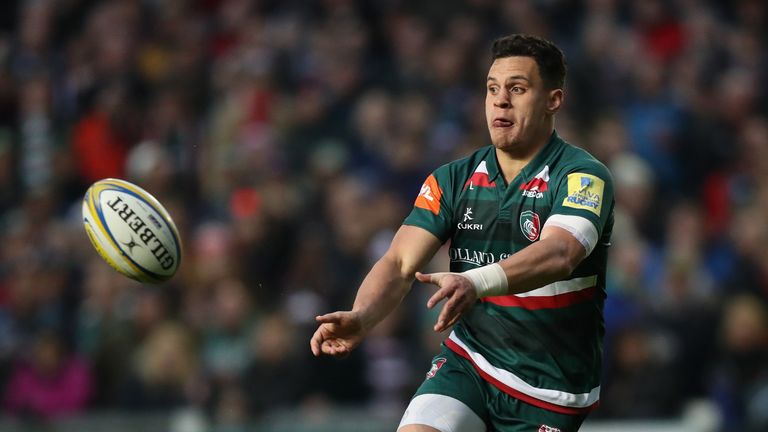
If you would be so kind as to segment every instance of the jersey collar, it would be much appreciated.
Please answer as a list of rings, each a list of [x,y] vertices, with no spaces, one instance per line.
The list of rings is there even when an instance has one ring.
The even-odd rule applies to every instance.
[[[521,171],[519,175],[524,178],[528,178],[538,172],[538,168],[545,162],[555,148],[561,145],[562,140],[557,133],[554,129],[548,142]],[[489,162],[487,165],[489,181],[493,182],[500,174],[500,170],[494,146],[490,146],[490,157],[488,158]]]

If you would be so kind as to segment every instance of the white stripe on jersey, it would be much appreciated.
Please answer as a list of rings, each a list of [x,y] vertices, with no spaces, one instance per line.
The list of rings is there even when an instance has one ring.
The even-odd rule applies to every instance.
[[[594,287],[597,282],[597,275],[575,278],[568,280],[558,281],[544,286],[540,288],[529,291],[523,293],[515,294],[518,297],[547,297],[559,295]]]
[[[579,408],[586,408],[591,406],[598,401],[600,392],[600,386],[595,387],[588,393],[575,394],[559,390],[540,388],[532,386],[511,372],[503,369],[497,368],[492,365],[480,354],[471,350],[456,336],[455,332],[452,331],[449,338],[469,355],[473,363],[481,370],[505,385],[524,394],[539,400],[564,407]]]

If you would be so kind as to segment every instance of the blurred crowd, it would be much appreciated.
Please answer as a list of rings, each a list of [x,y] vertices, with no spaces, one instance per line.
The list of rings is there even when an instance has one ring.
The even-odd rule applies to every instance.
[[[768,136],[768,6],[761,0],[535,0],[443,0],[438,2],[395,0],[25,0],[0,3],[0,405],[4,413],[33,421],[98,410],[157,411],[192,407],[205,413],[217,430],[232,430],[280,407],[313,414],[337,405],[362,405],[374,415],[398,415],[421,380],[443,335],[431,332],[434,315],[423,307],[431,289],[417,284],[396,313],[379,326],[356,353],[342,361],[311,358],[308,343],[316,314],[350,306],[361,278],[383,252],[410,208],[423,179],[435,168],[489,143],[483,109],[491,39],[517,31],[544,36],[562,46],[569,63],[565,105],[556,122],[559,134],[607,163],[615,176],[617,207],[606,306],[605,374],[601,407],[592,415],[607,418],[660,418],[678,416],[692,399],[713,400],[727,431],[768,430]],[[184,253],[179,274],[161,286],[140,285],[116,273],[95,254],[81,226],[81,199],[90,182],[106,177],[124,178],[146,188],[166,206],[180,229]],[[447,256],[443,250],[430,267],[447,269]]]

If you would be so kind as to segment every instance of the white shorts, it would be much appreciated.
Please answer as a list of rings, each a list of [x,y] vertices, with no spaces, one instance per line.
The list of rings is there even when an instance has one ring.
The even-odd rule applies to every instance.
[[[429,426],[443,432],[486,432],[486,426],[482,419],[470,408],[462,402],[449,396],[434,394],[422,394],[415,397],[410,403],[405,412],[399,425],[398,430],[404,426],[417,424]]]

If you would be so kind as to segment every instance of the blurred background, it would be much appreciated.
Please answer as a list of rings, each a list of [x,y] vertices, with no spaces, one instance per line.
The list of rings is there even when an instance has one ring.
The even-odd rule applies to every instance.
[[[768,431],[768,32],[768,8],[763,0],[608,0],[466,1],[346,0],[31,0],[0,2],[0,430],[111,431],[393,431],[411,394],[422,380],[443,337],[430,329],[436,317],[423,306],[432,289],[417,284],[396,313],[377,328],[355,354],[343,361],[311,358],[308,342],[318,313],[349,307],[362,277],[383,252],[410,208],[427,173],[488,143],[483,105],[491,39],[520,31],[548,37],[565,51],[569,65],[565,108],[557,115],[557,130],[566,140],[586,148],[614,171],[617,205],[605,316],[607,327],[602,405],[592,415],[586,431]],[[81,226],[80,201],[90,182],[116,176],[139,184],[163,202],[179,226],[185,250],[180,273],[162,286],[139,285],[116,273],[94,253]],[[431,265],[433,270],[448,269],[444,250]]]

